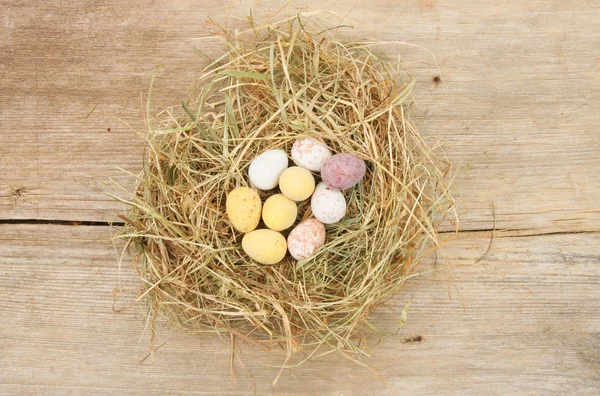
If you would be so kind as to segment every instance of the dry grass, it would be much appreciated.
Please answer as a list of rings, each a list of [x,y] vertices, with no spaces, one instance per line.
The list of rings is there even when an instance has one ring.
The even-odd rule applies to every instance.
[[[123,201],[130,207],[121,236],[136,248],[135,264],[152,319],[160,314],[189,331],[233,334],[269,348],[280,346],[290,355],[300,349],[308,355],[338,350],[349,356],[364,353],[365,343],[361,334],[370,310],[398,291],[425,255],[439,245],[436,227],[453,212],[454,202],[448,191],[450,165],[434,155],[438,150],[425,144],[408,116],[408,100],[415,81],[403,79],[402,70],[371,51],[376,42],[337,42],[335,32],[317,15],[296,17],[257,27],[251,19],[248,31],[234,33],[216,28],[212,33],[228,46],[228,52],[207,67],[189,101],[160,113],[156,124],[148,122],[146,159],[132,199]],[[244,254],[240,244],[242,235],[232,228],[225,214],[226,194],[235,187],[248,185],[247,169],[252,158],[266,149],[280,148],[289,153],[294,140],[305,135],[321,138],[335,152],[350,152],[367,161],[367,175],[357,187],[344,191],[349,210],[343,221],[327,227],[327,243],[315,256],[300,263],[287,256],[279,265],[267,266],[255,263]],[[300,204],[298,222],[311,216],[309,201]],[[276,192],[261,192],[263,199]]]

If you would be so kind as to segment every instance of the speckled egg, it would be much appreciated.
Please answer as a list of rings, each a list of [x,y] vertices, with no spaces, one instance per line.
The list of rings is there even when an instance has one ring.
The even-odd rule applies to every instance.
[[[280,176],[288,166],[288,158],[285,152],[278,149],[269,150],[262,153],[252,160],[248,170],[249,178],[253,185],[262,190],[269,190],[275,188],[278,184]]]
[[[311,200],[311,208],[314,216],[323,223],[328,224],[332,224],[341,220],[344,216],[346,212],[346,202],[342,192],[329,186],[324,183],[318,183]]]
[[[299,167],[290,167],[281,174],[279,181],[279,186],[282,193],[291,200],[298,201],[302,201],[310,197],[315,188],[315,181],[313,175],[306,169]]]
[[[276,231],[265,229],[258,229],[245,234],[242,240],[242,248],[247,255],[254,260],[260,263],[269,265],[278,263],[284,258],[287,250],[287,245],[286,240],[282,234]]]
[[[277,231],[282,231],[292,226],[296,219],[297,215],[297,204],[282,194],[275,194],[267,199],[263,205],[262,216],[265,225],[272,230]]]
[[[229,219],[234,228],[239,231],[244,233],[249,232],[255,229],[260,221],[261,213],[261,200],[257,192],[247,187],[239,187],[230,192],[227,196],[226,205],[226,212]]]
[[[322,179],[328,186],[342,190],[352,187],[358,183],[363,177],[366,171],[366,165],[363,160],[349,153],[343,153],[332,156],[323,166],[321,172]]]
[[[324,245],[326,235],[324,225],[317,219],[312,218],[302,222],[295,227],[290,233],[287,240],[288,250],[292,256],[297,260],[303,260],[313,255],[320,247]]]
[[[332,156],[331,152],[327,146],[315,139],[308,137],[296,140],[291,151],[291,157],[295,164],[314,172],[320,172],[324,163]]]

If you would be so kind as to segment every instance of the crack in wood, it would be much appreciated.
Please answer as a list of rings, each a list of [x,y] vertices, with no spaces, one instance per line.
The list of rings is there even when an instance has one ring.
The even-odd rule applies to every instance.
[[[50,225],[73,226],[96,226],[100,227],[107,226],[124,226],[126,222],[118,221],[99,221],[77,220],[38,219],[0,219],[0,225],[4,224],[25,225]],[[496,234],[494,238],[512,238],[535,237],[539,237],[557,235],[586,234],[595,234],[600,233],[599,230],[556,231],[544,232],[527,232],[532,230],[506,229],[495,229]],[[439,234],[455,234],[453,233],[465,234],[470,233],[474,234],[495,232],[491,228],[489,229],[470,230],[448,231],[440,231]]]
[[[84,221],[62,220],[40,219],[0,219],[0,224],[8,224],[23,225],[27,224],[40,225],[56,225],[79,226],[122,226],[126,224],[123,222],[91,221]]]

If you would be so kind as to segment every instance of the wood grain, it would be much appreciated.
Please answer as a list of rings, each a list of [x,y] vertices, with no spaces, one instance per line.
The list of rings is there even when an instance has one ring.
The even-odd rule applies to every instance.
[[[598,274],[600,233],[497,238],[486,259],[474,265],[488,245],[488,233],[463,233],[447,246],[437,272],[428,273],[409,282],[407,288],[372,315],[372,322],[381,332],[381,341],[370,349],[374,358],[362,360],[376,370],[395,390],[389,391],[367,370],[338,355],[319,358],[293,370],[284,370],[277,386],[271,386],[278,369],[265,366],[283,364],[283,353],[266,354],[241,341],[241,359],[246,369],[235,363],[236,385],[232,390],[229,366],[230,343],[210,335],[201,336],[160,329],[156,355],[139,364],[149,351],[148,332],[143,332],[145,323],[134,303],[137,286],[132,267],[123,267],[122,280],[126,293],[117,299],[116,314],[112,309],[112,291],[119,283],[115,252],[106,227],[35,225],[0,225],[0,233],[0,371],[0,393],[4,395],[42,394],[47,395],[75,395],[252,394],[255,380],[258,395],[318,395],[412,394],[427,395],[500,394],[565,394],[592,395],[600,393],[600,281]],[[412,298],[407,323],[398,331],[401,309]],[[449,282],[449,274],[442,265],[444,261],[453,266],[454,283]],[[431,262],[420,267],[424,273],[435,269]],[[420,335],[421,341],[410,341]]]
[[[457,182],[465,200],[460,202],[463,230],[484,230],[492,227],[490,202],[496,202],[498,228],[525,232],[600,231],[600,176],[600,142],[598,138],[600,87],[600,23],[598,2],[502,1],[427,1],[385,2],[371,0],[359,2],[349,15],[356,28],[339,31],[346,37],[405,41],[428,48],[436,55],[439,69],[426,50],[391,44],[381,49],[399,54],[405,67],[417,80],[415,113],[423,135],[444,140],[450,160],[462,169]],[[117,170],[118,166],[137,173],[141,163],[142,143],[123,122],[136,128],[143,128],[141,94],[147,91],[155,65],[165,65],[156,85],[156,111],[181,101],[203,62],[192,50],[196,43],[213,55],[222,50],[206,41],[198,43],[191,39],[207,35],[201,24],[209,17],[224,22],[227,14],[245,16],[251,8],[257,19],[271,14],[282,6],[276,1],[239,1],[227,8],[221,1],[110,2],[52,1],[39,4],[5,1],[0,56],[3,88],[0,92],[0,173],[0,219],[30,219],[110,221],[121,207],[104,194],[108,191],[121,193],[109,180],[112,176],[130,188],[133,180]],[[322,8],[346,14],[356,2],[352,1],[291,2],[280,15]]]

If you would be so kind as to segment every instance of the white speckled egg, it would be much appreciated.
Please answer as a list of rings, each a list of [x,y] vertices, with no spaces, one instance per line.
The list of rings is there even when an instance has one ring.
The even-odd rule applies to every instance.
[[[311,200],[311,208],[314,215],[320,222],[327,224],[332,224],[341,220],[344,216],[346,212],[346,204],[345,199],[341,191],[328,186],[325,183],[321,182],[316,187]]]
[[[312,218],[302,222],[295,227],[290,233],[287,240],[287,245],[289,253],[297,260],[303,260],[313,255],[325,242],[325,229],[323,224],[319,220]]]
[[[295,164],[311,171],[320,172],[324,163],[332,156],[332,154],[328,147],[324,144],[315,139],[309,137],[297,139],[291,150],[291,156]]]
[[[288,158],[286,154],[283,150],[276,149],[272,150],[269,150],[262,153],[252,160],[248,170],[248,175],[253,185],[262,190],[269,190],[274,188],[278,185],[279,177],[288,166]]]

